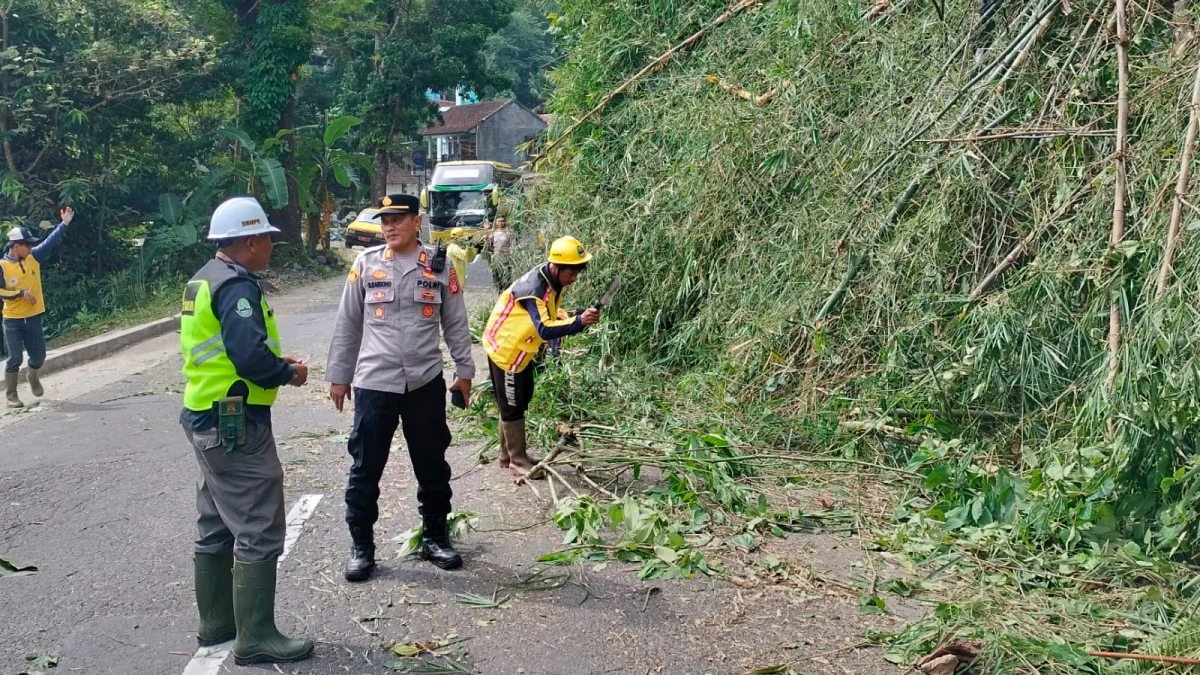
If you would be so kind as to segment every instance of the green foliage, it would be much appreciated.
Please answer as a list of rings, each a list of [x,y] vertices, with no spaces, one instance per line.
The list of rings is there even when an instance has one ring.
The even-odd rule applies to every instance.
[[[264,138],[275,135],[282,122],[286,127],[291,124],[282,118],[295,96],[298,71],[309,59],[313,44],[309,13],[304,0],[275,0],[249,3],[245,0],[222,0],[223,4],[235,14],[244,34],[243,39],[228,42],[225,60],[228,69],[236,73],[235,86],[246,106],[242,118],[243,124],[253,138]]]
[[[949,530],[1019,522],[1039,538],[1070,548],[1119,533],[1164,552],[1190,556],[1200,529],[1195,471],[1198,366],[1191,343],[1200,325],[1182,295],[1200,276],[1195,259],[1180,259],[1172,294],[1156,303],[1145,290],[1157,272],[1170,199],[1155,198],[1176,177],[1177,159],[1131,165],[1131,226],[1124,246],[1109,255],[1105,223],[1111,212],[1112,106],[1116,86],[1111,45],[1100,50],[1090,12],[1111,11],[1097,2],[1066,16],[1045,1],[1005,6],[1005,19],[979,64],[957,51],[974,26],[976,6],[965,1],[892,10],[876,23],[862,22],[860,3],[778,0],[739,15],[579,130],[549,164],[543,237],[557,236],[565,222],[597,252],[586,293],[619,271],[628,289],[607,315],[622,327],[615,354],[653,361],[681,376],[702,367],[732,379],[735,401],[790,416],[801,410],[862,411],[886,422],[891,409],[933,410],[929,431],[962,447],[926,447],[910,458],[929,480],[928,514]],[[554,113],[578,118],[634,71],[724,10],[725,1],[683,3],[564,1],[554,22],[569,52],[555,72]],[[1170,26],[1152,16],[1139,24],[1133,79],[1135,149],[1141,157],[1177,158],[1191,62],[1170,60]],[[1123,307],[1125,340],[1116,392],[1104,392],[1108,306],[1115,297]],[[976,303],[966,298],[1032,228],[1041,233],[1034,251]],[[1096,134],[930,144],[923,140],[1046,127],[1096,129]],[[778,89],[773,102],[759,107],[709,83],[712,74],[756,93]],[[1014,424],[980,424],[939,412],[972,408],[1008,415]],[[1016,63],[1043,15],[1048,28]]]
[[[491,71],[511,83],[505,92],[512,95],[522,104],[532,109],[538,107],[549,98],[548,67],[560,56],[550,32],[551,26],[541,6],[534,0],[523,0],[518,2],[510,17],[508,24],[487,39],[487,58]]]
[[[1078,647],[1107,645],[1113,624],[1149,636],[1171,623],[1195,592],[1188,563],[1200,552],[1200,464],[1196,464],[1198,316],[1187,300],[1200,278],[1198,259],[1179,257],[1166,298],[1154,297],[1198,49],[1172,56],[1171,26],[1156,6],[1132,10],[1130,195],[1125,243],[1109,251],[1117,82],[1111,3],[1004,2],[995,32],[976,61],[977,2],[894,3],[875,21],[864,20],[864,2],[763,0],[684,50],[579,128],[543,163],[542,208],[521,215],[547,241],[567,232],[583,239],[597,256],[576,293],[590,299],[617,272],[626,282],[583,362],[550,370],[534,404],[536,414],[614,425],[626,434],[722,426],[785,463],[787,452],[804,451],[914,471],[921,479],[894,494],[892,519],[880,528],[878,545],[916,574],[964,580],[939,591],[956,598],[901,638],[905,666],[949,637],[978,637],[986,641],[980,672],[1077,672],[1098,667]],[[563,0],[551,21],[566,57],[553,72],[552,113],[578,120],[634,73],[725,11],[730,3]],[[717,495],[726,478],[690,470],[681,477],[647,451],[679,504],[692,492]],[[1118,306],[1123,328],[1116,387],[1107,389],[1109,307]],[[756,506],[733,489],[718,505],[728,513]],[[647,400],[628,391],[638,380],[673,392]],[[762,106],[728,91],[740,87],[754,96],[775,91]],[[886,609],[890,600],[865,592],[864,608]]]
[[[491,35],[508,22],[515,0],[466,0],[450,3],[421,0],[403,3],[391,0],[345,8],[358,29],[339,34],[324,45],[339,74],[337,108],[364,120],[358,134],[362,150],[393,152],[397,143],[412,136],[436,115],[436,108],[425,99],[426,90],[450,91],[462,84],[483,91],[496,88],[499,83],[486,65],[484,46]],[[339,20],[326,15],[322,22],[337,24]],[[377,171],[386,168],[377,164]]]

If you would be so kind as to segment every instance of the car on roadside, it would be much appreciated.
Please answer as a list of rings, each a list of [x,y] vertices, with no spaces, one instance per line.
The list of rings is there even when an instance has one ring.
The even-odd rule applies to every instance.
[[[385,239],[382,233],[380,221],[374,218],[379,209],[368,208],[362,210],[346,228],[345,237],[345,248],[349,249],[358,246],[365,248],[385,244]]]

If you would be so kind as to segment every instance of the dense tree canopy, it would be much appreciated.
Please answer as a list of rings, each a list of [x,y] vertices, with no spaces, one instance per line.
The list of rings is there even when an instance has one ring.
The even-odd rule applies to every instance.
[[[418,130],[438,114],[424,94],[466,86],[486,96],[514,94],[531,106],[545,93],[538,69],[549,60],[545,13],[530,0],[329,0],[0,0],[0,222],[35,226],[52,217],[59,204],[73,204],[78,213],[50,298],[52,332],[130,303],[155,290],[149,279],[167,280],[206,250],[201,244],[207,211],[223,195],[251,192],[263,200],[291,243],[300,244],[304,222],[319,236],[308,238],[310,248],[320,239],[318,226],[340,202],[355,208],[383,189],[388,158],[403,160]],[[149,241],[140,251],[132,242]]]

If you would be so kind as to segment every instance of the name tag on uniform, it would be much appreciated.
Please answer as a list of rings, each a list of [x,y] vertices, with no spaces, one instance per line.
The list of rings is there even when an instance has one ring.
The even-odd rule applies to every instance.
[[[418,285],[415,290],[414,301],[423,304],[441,304],[441,295],[438,289],[428,288]]]

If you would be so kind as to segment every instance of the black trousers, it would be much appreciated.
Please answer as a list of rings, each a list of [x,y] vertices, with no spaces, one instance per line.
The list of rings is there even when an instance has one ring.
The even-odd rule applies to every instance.
[[[446,420],[446,383],[441,376],[423,387],[401,394],[358,388],[354,389],[354,425],[348,441],[348,450],[352,460],[345,497],[346,507],[346,521],[350,527],[371,528],[378,519],[379,484],[388,460],[396,428],[401,425],[418,485],[417,498],[421,515],[428,521],[443,518],[450,512],[452,492],[450,485],[451,469],[444,456],[452,438]]]
[[[539,366],[537,361],[518,373],[509,372],[496,365],[489,356],[489,373],[500,414],[501,422],[514,422],[523,420],[534,393],[535,385],[535,372]]]

